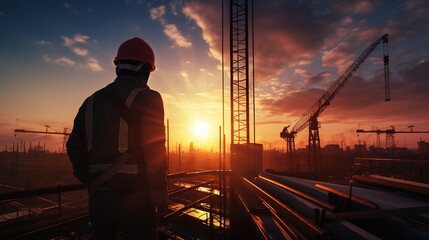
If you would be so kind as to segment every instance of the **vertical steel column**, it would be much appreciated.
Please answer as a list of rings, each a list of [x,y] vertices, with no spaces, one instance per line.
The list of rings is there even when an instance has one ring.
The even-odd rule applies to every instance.
[[[230,97],[231,109],[231,144],[247,144],[250,142],[249,123],[249,77],[248,54],[248,13],[247,8],[248,4],[248,0],[230,0],[230,56],[231,82],[230,89],[231,93]]]
[[[323,165],[321,157],[320,138],[319,134],[319,130],[320,126],[316,116],[312,116],[309,121],[309,127],[308,150],[308,168],[310,173],[314,173],[316,178],[320,180],[323,175]]]
[[[383,40],[383,59],[384,65],[385,83],[385,92],[386,96],[385,101],[390,101],[390,89],[389,70],[389,59],[388,40],[388,36],[386,36]]]

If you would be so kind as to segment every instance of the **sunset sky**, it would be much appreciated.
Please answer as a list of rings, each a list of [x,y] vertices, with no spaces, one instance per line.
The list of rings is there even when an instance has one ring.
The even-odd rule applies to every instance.
[[[14,134],[13,129],[45,130],[44,125],[49,125],[57,131],[72,127],[75,114],[86,97],[113,81],[115,77],[113,61],[118,47],[123,41],[136,36],[145,39],[154,49],[157,69],[150,77],[149,86],[161,93],[165,106],[165,117],[170,123],[171,148],[173,152],[176,144],[188,146],[191,141],[198,147],[217,150],[218,128],[222,125],[221,18],[221,0],[194,0],[152,1],[134,0],[98,1],[64,1],[52,0],[30,1],[0,0],[0,104],[0,151],[12,147],[12,142],[46,143],[48,149],[58,150],[62,142],[62,136],[30,134]],[[397,130],[409,130],[408,125],[414,125],[414,130],[429,131],[429,0],[376,0],[372,1],[354,0],[345,1],[337,0],[320,1],[254,0],[254,21],[256,121],[256,142],[264,144],[264,148],[285,148],[285,141],[279,137],[280,130],[300,117],[370,44],[385,33],[389,34],[391,102],[385,102],[382,50],[381,43],[318,119],[321,123],[321,144],[344,144],[352,146],[360,142],[375,144],[375,134],[355,134],[356,129],[387,129],[394,125]],[[227,138],[229,140],[229,28],[228,11],[225,15],[225,118]],[[429,142],[429,134],[396,134],[396,146],[415,148],[420,138]],[[305,147],[309,131],[303,130],[296,138],[297,147]],[[386,141],[382,135],[382,145]]]

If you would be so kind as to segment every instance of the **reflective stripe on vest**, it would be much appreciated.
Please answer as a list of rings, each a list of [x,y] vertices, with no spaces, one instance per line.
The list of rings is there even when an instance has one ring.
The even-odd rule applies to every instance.
[[[92,149],[93,133],[93,125],[94,111],[93,102],[94,94],[88,98],[85,115],[87,138],[87,147],[89,153]],[[123,154],[128,150],[128,123],[120,116],[119,128],[118,151]],[[136,164],[125,164],[116,172],[120,173],[137,174],[139,173],[139,166]],[[130,108],[135,98],[140,91],[147,89],[148,88],[137,88],[132,90],[130,94],[129,94],[125,103],[126,107]],[[89,164],[89,172],[92,173],[100,171],[104,171],[108,169],[113,164]]]
[[[122,117],[120,118],[119,129],[118,149],[119,153],[123,153],[128,150],[128,124]],[[130,108],[136,96],[139,92],[143,90],[142,88],[136,88],[129,94],[125,104],[127,108]]]

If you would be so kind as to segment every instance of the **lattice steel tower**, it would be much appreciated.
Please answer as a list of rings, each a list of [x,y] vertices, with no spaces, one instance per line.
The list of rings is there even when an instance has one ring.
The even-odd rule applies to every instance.
[[[248,0],[230,0],[230,75],[231,83],[230,87],[231,119],[231,144],[248,144],[250,141],[249,114],[249,63],[248,58],[249,54],[248,41],[248,12],[247,8],[248,4]]]

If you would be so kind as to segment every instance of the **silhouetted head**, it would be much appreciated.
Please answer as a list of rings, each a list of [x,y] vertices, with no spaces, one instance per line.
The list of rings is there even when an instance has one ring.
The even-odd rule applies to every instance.
[[[135,37],[135,38],[130,39],[121,44],[117,51],[117,55],[113,61],[116,66],[116,73],[118,76],[123,75],[127,75],[137,77],[147,82],[149,76],[151,72],[155,70],[155,56],[153,51],[151,47],[143,40],[139,38]]]

